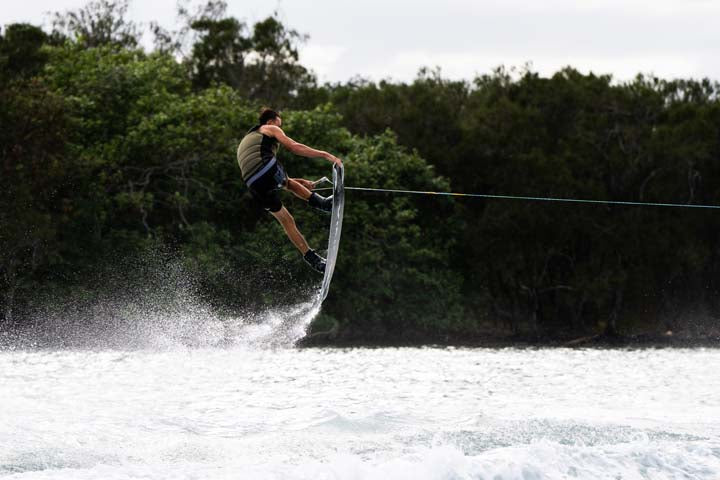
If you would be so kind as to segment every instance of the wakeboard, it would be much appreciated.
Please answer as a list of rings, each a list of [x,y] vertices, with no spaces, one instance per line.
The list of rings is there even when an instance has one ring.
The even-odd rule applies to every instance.
[[[328,294],[334,271],[338,254],[343,219],[344,207],[344,166],[333,165],[333,203],[332,207],[326,261],[326,265],[323,280],[320,292],[320,302],[324,301]]]

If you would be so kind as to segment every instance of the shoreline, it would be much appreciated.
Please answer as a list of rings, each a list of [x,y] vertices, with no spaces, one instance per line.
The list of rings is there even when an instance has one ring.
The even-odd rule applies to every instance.
[[[295,345],[300,348],[323,348],[327,347],[340,348],[440,347],[477,348],[643,348],[720,348],[720,336],[700,338],[642,334],[638,335],[612,335],[602,334],[579,337],[557,338],[536,338],[525,336],[496,336],[476,337],[463,339],[450,336],[406,339],[390,339],[383,341],[364,339],[352,339],[332,338],[325,332],[318,332],[302,338]]]

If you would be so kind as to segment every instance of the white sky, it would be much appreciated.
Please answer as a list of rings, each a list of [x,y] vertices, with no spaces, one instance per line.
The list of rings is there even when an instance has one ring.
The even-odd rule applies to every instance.
[[[412,80],[421,66],[440,66],[445,77],[471,79],[478,73],[488,73],[497,65],[519,66],[531,61],[532,69],[546,76],[569,64],[584,72],[609,73],[619,80],[631,79],[637,72],[652,73],[667,78],[708,77],[720,81],[720,0],[347,0],[229,0],[229,14],[251,24],[277,11],[285,24],[311,37],[301,49],[301,62],[315,71],[321,81],[344,81],[356,76],[373,79]],[[48,11],[75,9],[85,4],[85,0],[1,0],[0,25],[22,21],[38,24],[48,24]],[[133,20],[147,24],[154,20],[169,28],[175,25],[175,0],[134,0],[130,14]],[[204,3],[194,0],[193,5]]]

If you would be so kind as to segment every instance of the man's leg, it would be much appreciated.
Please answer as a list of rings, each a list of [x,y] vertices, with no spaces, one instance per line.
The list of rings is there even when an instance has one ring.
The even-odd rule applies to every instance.
[[[310,206],[323,212],[328,213],[332,210],[332,196],[325,198],[311,191],[313,184],[311,181],[302,179],[294,179],[288,178],[285,187],[288,190],[298,197],[308,202]]]
[[[283,227],[287,235],[303,256],[304,260],[315,270],[321,274],[325,272],[326,261],[313,250],[309,248],[308,244],[302,234],[298,230],[293,217],[284,206],[279,211],[270,213],[278,220]]]
[[[312,186],[312,182],[306,180],[302,183],[296,179],[288,178],[287,183],[285,188],[299,198],[307,201],[311,196],[313,192],[308,188]]]
[[[279,211],[270,213],[280,222],[290,240],[294,244],[301,254],[305,255],[308,251],[309,247],[304,237],[298,229],[294,220],[294,219],[284,205]]]

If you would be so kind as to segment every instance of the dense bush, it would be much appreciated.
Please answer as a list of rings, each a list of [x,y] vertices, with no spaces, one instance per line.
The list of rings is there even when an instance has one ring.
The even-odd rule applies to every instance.
[[[319,280],[303,263],[274,220],[254,205],[240,177],[234,150],[265,100],[288,108],[282,113],[287,134],[302,142],[340,155],[346,163],[346,184],[382,188],[696,204],[720,204],[720,106],[718,85],[707,81],[668,81],[640,76],[627,84],[568,68],[547,79],[529,71],[513,77],[502,69],[469,82],[447,81],[437,72],[423,70],[412,84],[361,81],[319,87],[297,59],[298,34],[272,17],[247,30],[241,22],[223,17],[222,1],[188,20],[195,42],[185,58],[164,31],[165,46],[150,54],[136,47],[135,26],[116,21],[117,29],[96,33],[73,21],[58,22],[66,29],[49,33],[29,25],[10,25],[0,37],[0,324],[23,323],[42,297],[114,288],[91,280],[110,263],[120,264],[159,248],[179,259],[206,299],[221,308],[239,311],[293,302],[298,292],[314,288]],[[689,328],[695,322],[714,325],[719,311],[720,246],[718,210],[548,203],[400,195],[348,191],[342,246],[333,289],[314,330],[335,327],[341,339],[374,341],[464,339],[489,333],[552,336],[585,333]],[[328,221],[287,194],[285,200],[313,247],[322,249]],[[280,158],[292,176],[316,179],[331,172],[326,161],[296,157],[281,149]]]

